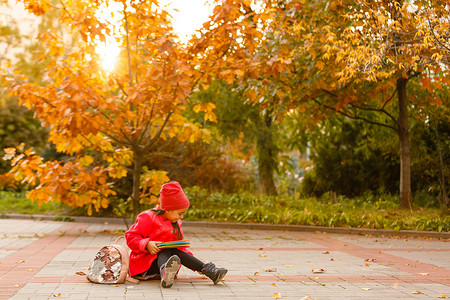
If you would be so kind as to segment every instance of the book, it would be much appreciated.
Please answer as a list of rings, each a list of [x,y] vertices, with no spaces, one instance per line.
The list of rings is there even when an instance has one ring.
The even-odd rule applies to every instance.
[[[190,241],[188,240],[176,240],[178,241],[174,241],[162,243],[157,245],[157,247],[161,249],[168,248],[188,247],[190,246]]]

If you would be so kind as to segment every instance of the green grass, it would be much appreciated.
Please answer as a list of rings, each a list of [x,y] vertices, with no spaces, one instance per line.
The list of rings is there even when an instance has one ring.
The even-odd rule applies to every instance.
[[[339,197],[335,203],[329,200],[329,197],[300,199],[290,196],[281,196],[273,197],[252,195],[248,193],[232,194],[211,193],[206,190],[197,188],[186,188],[185,191],[190,200],[191,205],[185,217],[186,220],[197,221],[236,222],[246,222],[274,224],[310,225],[330,227],[343,227],[403,230],[450,231],[450,216],[447,211],[434,207],[420,207],[416,205],[413,210],[400,208],[398,204],[399,200],[397,196],[368,194],[363,197],[352,199]],[[46,214],[60,216],[70,216],[79,215],[84,211],[79,209],[73,209],[58,203],[45,203],[40,206],[25,198],[25,193],[0,192],[0,214],[10,213],[31,214]]]
[[[288,196],[264,197],[247,194],[224,195],[219,193],[209,193],[202,189],[185,189],[192,205],[185,216],[187,220],[223,221],[228,222],[247,222],[277,224],[308,225],[331,227],[346,227],[403,230],[450,231],[450,215],[446,214],[440,208],[418,207],[412,210],[399,207],[398,197],[387,195],[375,197],[369,195],[361,198],[351,199],[340,197],[335,204],[327,199],[319,199],[314,198],[304,199],[296,199]]]
[[[66,206],[60,203],[44,203],[40,206],[30,200],[26,198],[26,193],[24,192],[17,193],[13,192],[0,191],[0,214],[16,213],[19,214],[34,214],[53,215],[57,214],[62,215],[70,213],[70,209]]]

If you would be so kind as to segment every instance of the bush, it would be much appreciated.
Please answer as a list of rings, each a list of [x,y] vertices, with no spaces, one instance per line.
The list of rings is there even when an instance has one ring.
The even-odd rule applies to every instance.
[[[230,193],[236,192],[242,189],[247,189],[252,185],[253,181],[250,174],[240,165],[239,161],[230,159],[218,146],[212,143],[210,144],[200,141],[192,143],[182,143],[174,139],[164,142],[159,146],[159,150],[152,159],[148,166],[149,169],[164,170],[168,172],[168,177],[179,182],[183,187],[194,186]]]
[[[4,99],[0,96],[0,174],[3,173],[8,172],[10,169],[9,161],[5,161],[1,159],[4,155],[3,148],[15,147],[22,143],[26,143],[27,147],[34,147],[37,152],[41,153],[45,150],[47,143],[48,130],[40,125],[40,121],[33,117],[33,112],[22,106],[18,106],[17,100],[8,98]]]

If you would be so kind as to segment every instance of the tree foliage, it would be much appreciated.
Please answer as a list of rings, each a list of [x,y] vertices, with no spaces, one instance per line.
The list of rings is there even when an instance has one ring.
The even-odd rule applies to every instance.
[[[154,151],[159,138],[166,139],[175,137],[184,142],[192,142],[207,135],[197,125],[189,122],[182,115],[190,92],[205,72],[192,59],[188,48],[178,42],[171,26],[167,12],[161,9],[156,2],[127,1],[117,2],[122,5],[121,20],[115,25],[102,20],[95,14],[108,2],[61,1],[56,7],[45,1],[22,1],[28,9],[38,15],[58,11],[60,15],[59,23],[65,24],[65,30],[81,37],[76,45],[68,46],[59,31],[40,32],[38,39],[45,48],[40,59],[52,58],[45,72],[45,79],[40,85],[24,75],[10,72],[3,77],[12,95],[28,108],[32,108],[45,125],[51,128],[49,141],[55,144],[57,151],[72,156],[68,161],[45,161],[31,150],[19,149],[9,149],[7,155],[11,160],[16,179],[25,181],[34,187],[27,196],[39,202],[56,200],[75,206],[86,206],[89,212],[108,206],[109,198],[115,195],[114,184],[130,173],[134,175],[132,195],[134,216],[139,212],[139,203],[143,201],[155,201],[160,185],[169,179],[164,171],[144,170],[143,165],[148,158],[148,154]],[[99,43],[105,43],[108,35],[120,41],[122,50],[117,68],[111,74],[102,69],[96,49]]]

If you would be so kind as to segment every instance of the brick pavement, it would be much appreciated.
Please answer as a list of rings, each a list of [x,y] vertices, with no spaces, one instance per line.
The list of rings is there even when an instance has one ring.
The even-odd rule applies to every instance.
[[[211,260],[220,266],[226,267],[229,271],[223,282],[215,285],[208,279],[183,267],[172,289],[161,289],[158,281],[110,285],[90,284],[80,272],[86,273],[95,254],[102,246],[113,243],[126,226],[115,224],[99,224],[76,222],[70,223],[47,221],[8,219],[0,219],[0,299],[144,299],[277,299],[301,299],[308,295],[313,299],[436,299],[450,296],[450,243],[449,239],[392,237],[339,234],[318,232],[301,232],[184,226],[185,237],[191,240],[192,250],[196,256],[205,261]]]

